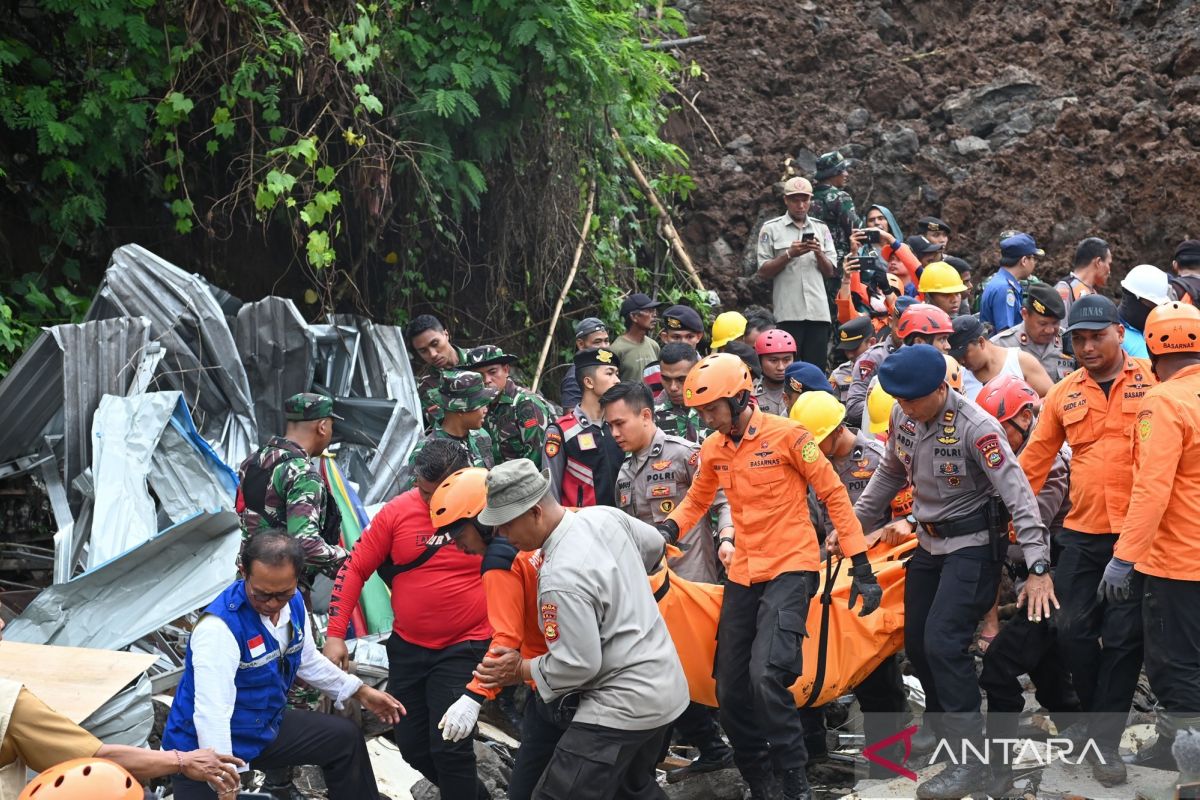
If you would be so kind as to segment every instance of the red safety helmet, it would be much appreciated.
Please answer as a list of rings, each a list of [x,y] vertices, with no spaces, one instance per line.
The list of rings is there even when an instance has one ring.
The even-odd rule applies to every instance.
[[[125,768],[109,760],[92,757],[67,761],[45,770],[30,782],[20,794],[19,800],[142,800],[144,793],[142,786]]]
[[[759,356],[771,354],[796,353],[797,347],[794,338],[784,330],[775,328],[765,331],[758,336],[755,342],[755,351]]]
[[[1031,408],[1036,411],[1040,406],[1041,399],[1032,387],[1023,380],[1009,373],[1003,373],[991,379],[985,384],[976,397],[976,403],[1000,422],[1012,420],[1026,408]]]
[[[903,312],[897,324],[897,334],[902,342],[915,333],[930,336],[941,334],[953,334],[953,324],[948,314],[935,306],[924,303],[915,303]]]
[[[1144,333],[1148,351],[1152,354],[1158,356],[1175,353],[1200,351],[1200,309],[1192,305],[1174,301],[1156,307],[1150,311],[1146,321]]]

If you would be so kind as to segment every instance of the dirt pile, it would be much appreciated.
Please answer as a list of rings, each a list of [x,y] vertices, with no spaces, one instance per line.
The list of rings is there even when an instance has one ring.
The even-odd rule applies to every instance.
[[[937,215],[955,228],[950,250],[990,273],[997,261],[997,233],[1010,227],[1030,231],[1049,254],[1040,276],[1047,280],[1068,270],[1076,241],[1087,235],[1103,235],[1114,247],[1114,285],[1129,267],[1146,261],[1167,269],[1176,242],[1200,234],[1200,148],[1200,7],[1184,0],[991,4],[942,0],[853,0],[841,4],[760,0],[694,0],[688,8],[695,32],[708,40],[683,52],[705,71],[688,92],[722,144],[718,145],[697,114],[687,109],[671,122],[670,134],[690,153],[697,184],[680,225],[692,254],[727,302],[743,303],[768,296],[765,286],[751,277],[756,226],[784,210],[776,188],[788,156],[811,178],[814,156],[832,148],[861,160],[848,187],[860,210],[875,202],[893,208],[907,234],[920,215]]]

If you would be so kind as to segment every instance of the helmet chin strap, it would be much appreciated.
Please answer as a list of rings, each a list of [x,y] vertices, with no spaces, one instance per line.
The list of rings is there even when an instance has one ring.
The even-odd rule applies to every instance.
[[[731,414],[731,435],[739,436],[744,432],[737,429],[741,415],[750,403],[750,392],[744,390],[736,396],[731,398],[726,398]]]

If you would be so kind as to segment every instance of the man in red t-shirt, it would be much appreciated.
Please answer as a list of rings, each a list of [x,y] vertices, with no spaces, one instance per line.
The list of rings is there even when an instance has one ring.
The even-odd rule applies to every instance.
[[[492,631],[488,621],[484,589],[480,575],[481,557],[460,551],[448,537],[437,537],[430,519],[429,499],[440,483],[452,473],[469,465],[467,450],[455,441],[430,439],[414,461],[415,487],[388,502],[371,521],[337,576],[332,595],[325,655],[345,669],[349,659],[345,639],[350,616],[371,573],[378,571],[390,588],[394,618],[392,635],[387,642],[389,662],[388,692],[406,706],[407,714],[395,727],[395,739],[404,759],[437,786],[446,800],[474,800],[491,797],[477,776],[472,738],[446,742],[436,727],[451,704],[459,698],[488,647]]]

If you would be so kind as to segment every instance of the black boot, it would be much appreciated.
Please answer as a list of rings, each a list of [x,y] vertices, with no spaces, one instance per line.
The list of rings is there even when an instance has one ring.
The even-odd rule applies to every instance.
[[[1173,772],[1180,771],[1172,751],[1173,739],[1160,731],[1154,743],[1147,747],[1142,748],[1134,757],[1131,763],[1137,766],[1141,766]]]
[[[1091,765],[1093,778],[1102,785],[1106,787],[1111,787],[1126,783],[1127,777],[1127,771],[1126,766],[1115,746],[1097,744],[1096,748],[1088,748],[1086,752],[1086,759]]]
[[[724,742],[720,742],[720,746],[711,745],[701,750],[700,755],[688,765],[666,771],[668,783],[677,783],[696,775],[727,769],[734,766],[733,751]]]
[[[813,800],[813,793],[807,779],[806,771],[804,767],[785,770],[782,777],[782,795],[785,800]]]
[[[771,770],[768,769],[760,772],[748,773],[743,772],[743,778],[749,786],[751,794],[751,800],[783,800],[783,791],[779,781]]]
[[[913,735],[910,740],[911,744],[911,757],[915,758],[923,756],[933,752],[938,742],[937,734],[933,731],[929,725],[922,725]]]
[[[967,765],[949,764],[940,773],[918,785],[916,795],[923,800],[959,800],[969,795],[973,796],[986,790],[991,776],[989,768],[982,764],[971,764]]]

